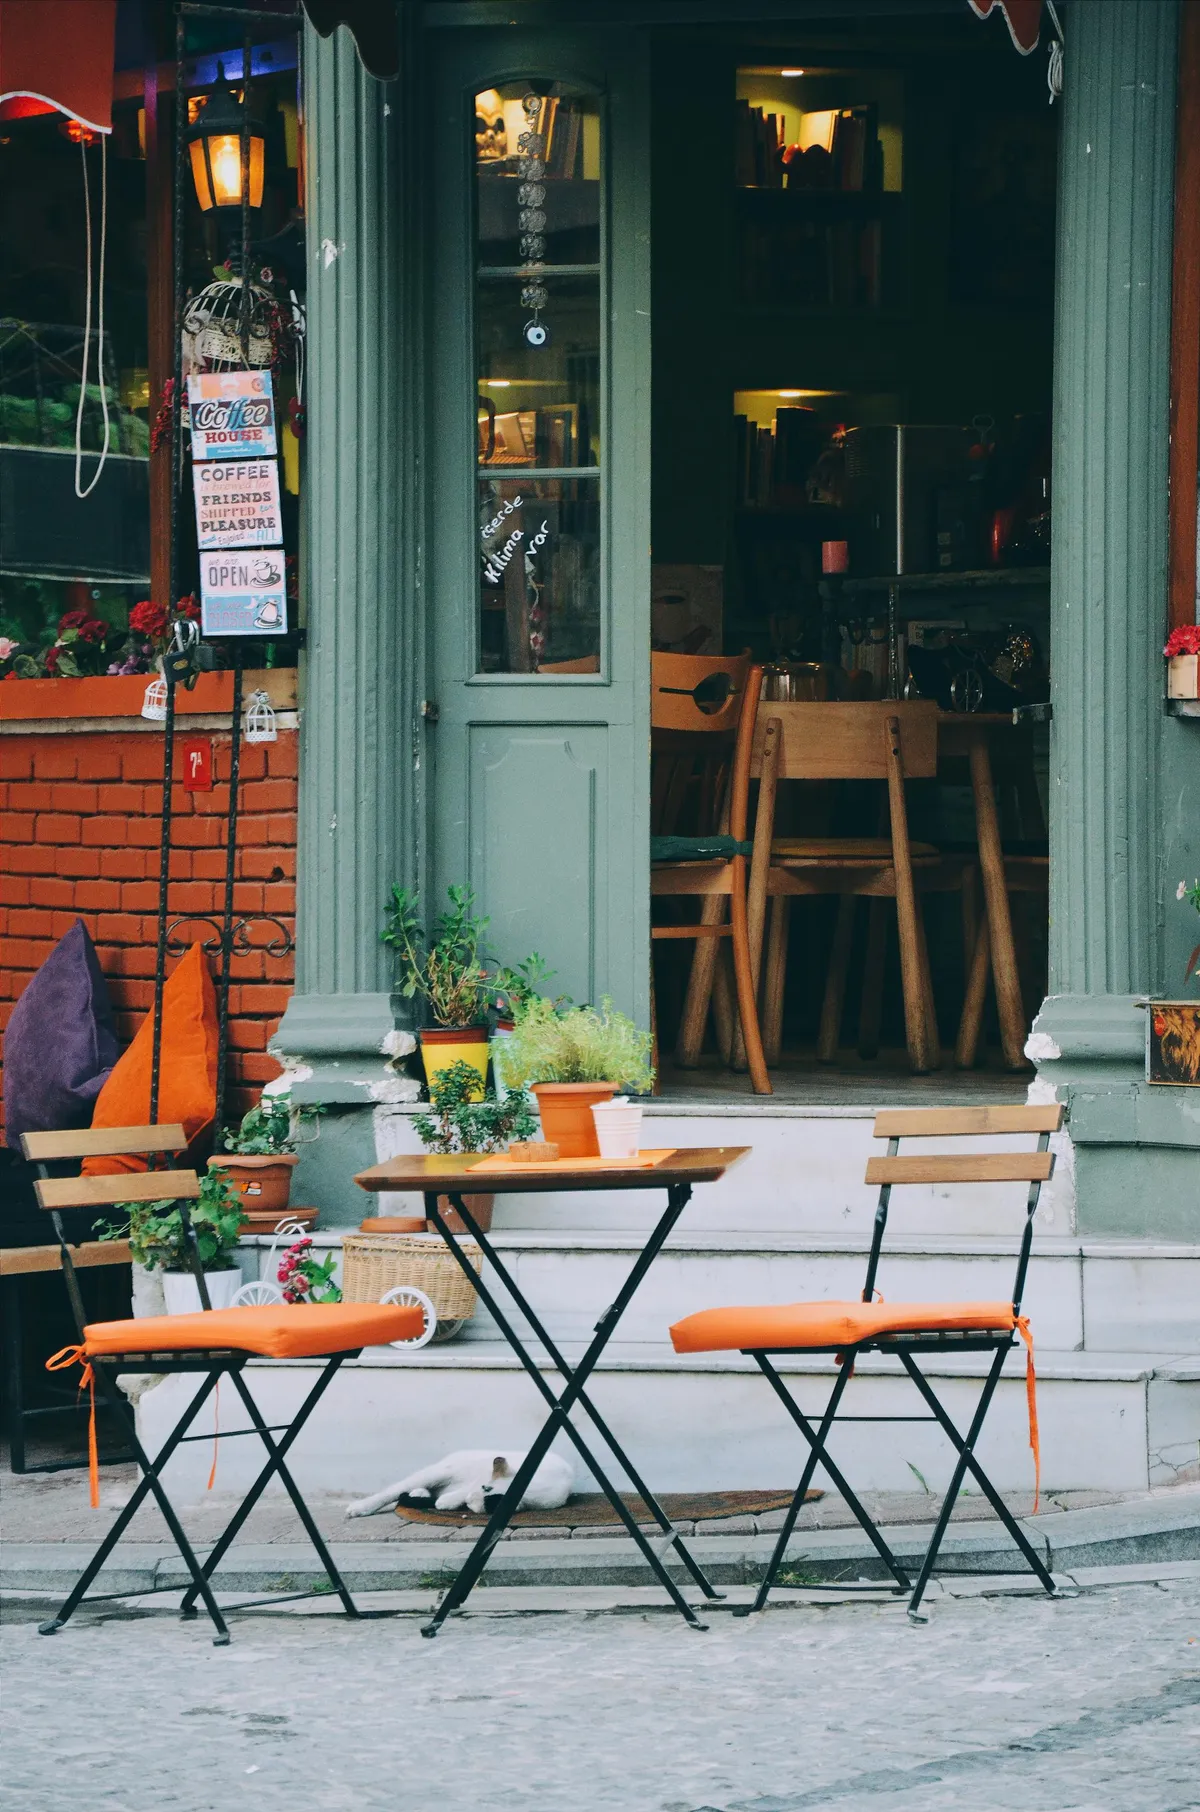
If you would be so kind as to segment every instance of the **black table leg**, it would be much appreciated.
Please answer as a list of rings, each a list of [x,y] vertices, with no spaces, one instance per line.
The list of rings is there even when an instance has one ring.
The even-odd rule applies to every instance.
[[[446,1616],[465,1602],[501,1538],[560,1427],[566,1431],[602,1486],[609,1500],[686,1622],[698,1629],[705,1628],[672,1579],[615,1489],[611,1486],[569,1418],[570,1409],[583,1400],[585,1384],[599,1362],[625,1310],[691,1196],[689,1185],[672,1185],[668,1192],[668,1205],[614,1301],[598,1320],[592,1340],[573,1371],[558,1355],[554,1361],[566,1385],[556,1399],[517,1334],[457,1244],[440,1211],[436,1195],[426,1195],[427,1213],[462,1269],[469,1275],[512,1349],[551,1407],[551,1412],[504,1495],[422,1634],[435,1636]],[[466,1225],[480,1235],[460,1196],[453,1196],[453,1203]],[[509,1283],[502,1265],[499,1274]]]

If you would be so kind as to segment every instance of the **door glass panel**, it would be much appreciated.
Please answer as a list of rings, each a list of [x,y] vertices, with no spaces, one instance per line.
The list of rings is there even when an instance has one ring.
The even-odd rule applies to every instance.
[[[484,673],[600,672],[601,272],[600,123],[598,97],[521,81],[477,94],[475,123],[476,217],[475,332],[480,596],[477,666]]]

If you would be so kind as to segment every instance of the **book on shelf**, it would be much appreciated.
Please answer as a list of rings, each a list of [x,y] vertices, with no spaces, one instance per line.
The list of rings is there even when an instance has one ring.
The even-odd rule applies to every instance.
[[[849,192],[876,191],[882,188],[882,148],[878,139],[877,108],[873,105],[849,108],[840,111],[834,121],[831,176],[833,189]]]
[[[751,187],[782,188],[783,182],[781,118],[774,113],[768,113],[740,98],[735,104],[735,175],[738,186]]]

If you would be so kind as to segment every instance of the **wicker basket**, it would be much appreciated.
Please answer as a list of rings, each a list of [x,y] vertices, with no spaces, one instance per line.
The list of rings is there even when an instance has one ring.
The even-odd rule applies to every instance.
[[[433,1302],[439,1323],[460,1322],[473,1316],[477,1295],[438,1234],[401,1234],[347,1233],[343,1240],[342,1288],[344,1301],[377,1303],[388,1290],[400,1284],[421,1289]],[[478,1273],[482,1267],[482,1255],[476,1241],[462,1238],[458,1243]]]

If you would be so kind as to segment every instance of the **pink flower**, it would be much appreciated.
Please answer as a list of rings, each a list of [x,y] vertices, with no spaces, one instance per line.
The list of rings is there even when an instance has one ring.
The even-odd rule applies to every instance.
[[[6,637],[0,637],[0,662],[7,660],[11,655],[18,644],[11,639]]]

